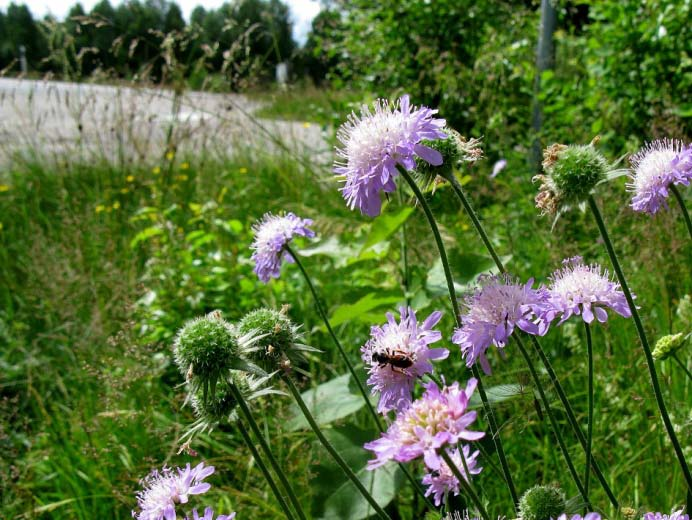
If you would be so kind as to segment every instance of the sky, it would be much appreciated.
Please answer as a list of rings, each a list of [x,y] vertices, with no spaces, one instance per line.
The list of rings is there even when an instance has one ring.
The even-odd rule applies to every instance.
[[[311,21],[318,13],[320,9],[319,0],[283,0],[289,7],[293,23],[293,36],[300,44],[304,43],[311,26]],[[14,0],[19,4],[23,3],[27,5],[35,18],[41,18],[47,14],[51,14],[62,20],[77,0]],[[184,16],[188,22],[192,10],[198,5],[208,8],[218,8],[227,0],[176,0],[182,11]],[[79,0],[87,12],[100,0]],[[0,0],[0,9],[5,11],[12,0]],[[120,0],[111,0],[112,5],[117,5]]]

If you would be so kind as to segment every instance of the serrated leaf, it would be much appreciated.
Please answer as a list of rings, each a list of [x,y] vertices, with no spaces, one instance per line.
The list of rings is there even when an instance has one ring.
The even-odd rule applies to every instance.
[[[350,374],[345,374],[304,392],[301,396],[319,425],[325,425],[343,418],[356,412],[365,405],[363,398],[358,389],[353,387]],[[292,404],[290,411],[290,418],[286,425],[287,431],[296,431],[310,427],[296,404]]]

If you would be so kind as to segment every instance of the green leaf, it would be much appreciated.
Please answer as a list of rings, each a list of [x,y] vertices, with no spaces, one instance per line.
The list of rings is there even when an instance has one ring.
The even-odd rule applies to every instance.
[[[152,226],[145,229],[136,234],[130,243],[130,248],[134,249],[141,243],[146,241],[156,236],[162,235],[163,231],[160,227]]]
[[[319,425],[325,425],[348,416],[357,411],[365,405],[363,398],[358,389],[352,387],[350,374],[345,374],[302,393],[301,396]],[[291,417],[286,425],[287,431],[296,431],[310,427],[295,402],[290,409]]]
[[[403,472],[394,464],[388,464],[373,471],[366,470],[367,461],[371,458],[371,454],[363,449],[363,444],[374,439],[374,433],[361,430],[351,425],[329,430],[324,433],[328,439],[354,472],[363,485],[383,508],[395,498],[404,481]],[[313,511],[314,517],[320,520],[338,520],[346,518],[350,520],[360,520],[371,517],[375,512],[339,467],[330,458],[324,457],[325,463],[316,466],[316,476],[310,483],[315,492]]]
[[[414,207],[405,207],[396,212],[390,212],[380,215],[373,223],[369,233],[360,251],[362,253],[366,251],[371,247],[386,240],[404,224],[414,210]]]
[[[331,327],[335,327],[345,322],[354,320],[375,309],[385,306],[390,306],[401,301],[402,299],[401,295],[393,296],[385,296],[381,297],[375,296],[372,292],[366,295],[353,304],[343,305],[337,308],[330,319]]]
[[[517,384],[503,384],[487,388],[486,389],[486,394],[489,404],[496,404],[525,394],[524,386]],[[483,405],[479,394],[476,390],[472,396],[469,403],[469,408],[479,408]]]
[[[453,249],[448,251],[450,266],[455,283],[455,289],[458,293],[467,291],[476,280],[480,274],[496,274],[498,270],[492,258],[487,256],[474,253],[461,253]],[[439,296],[447,294],[448,290],[441,260],[438,260],[428,272],[426,283],[426,287],[429,293],[435,296]],[[511,259],[511,255],[501,257],[502,263],[506,265]]]

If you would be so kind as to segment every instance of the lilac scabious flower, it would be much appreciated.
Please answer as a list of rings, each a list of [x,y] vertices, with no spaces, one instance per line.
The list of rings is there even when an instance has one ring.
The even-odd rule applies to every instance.
[[[420,398],[412,402],[410,406],[398,414],[395,420],[380,438],[364,445],[365,450],[372,451],[376,457],[368,462],[367,468],[372,470],[391,460],[399,462],[407,462],[422,456],[427,467],[432,470],[439,470],[442,458],[437,454],[436,450],[446,445],[453,445],[462,440],[475,441],[485,436],[484,432],[471,431],[467,429],[476,419],[476,412],[467,410],[469,400],[477,385],[477,380],[473,378],[468,381],[465,389],[461,389],[458,382],[440,389],[434,382],[424,383],[425,391]]]
[[[367,383],[372,386],[373,393],[380,392],[378,412],[385,413],[391,410],[402,410],[410,404],[416,379],[434,370],[431,361],[447,358],[449,352],[445,348],[428,348],[429,345],[440,340],[442,336],[440,332],[432,329],[441,319],[442,313],[438,311],[432,313],[423,323],[419,324],[413,309],[402,307],[400,311],[400,320],[399,324],[391,313],[387,313],[387,323],[382,326],[372,326],[371,331],[371,338],[361,349],[363,362],[368,366],[369,378]]]
[[[482,275],[479,279],[480,287],[463,302],[465,309],[461,316],[462,327],[456,328],[451,341],[459,346],[468,368],[478,361],[486,374],[490,374],[491,370],[486,355],[487,349],[492,345],[498,347],[501,352],[516,327],[530,334],[541,335],[547,333],[547,324],[539,318],[543,311],[543,307],[546,296],[545,289],[532,289],[533,279],[522,285],[507,275],[494,276]]]
[[[601,514],[594,512],[589,512],[583,516],[576,514],[569,516],[565,513],[561,514],[556,520],[601,520]]]
[[[186,520],[214,520],[214,513],[211,507],[207,507],[204,512],[204,516],[199,516],[196,509],[193,512],[193,518],[186,517]],[[220,515],[216,517],[216,520],[233,520],[237,514],[234,512],[229,515]]]
[[[681,510],[674,511],[669,514],[663,514],[659,512],[649,512],[643,515],[643,520],[689,520],[689,515],[684,514],[684,509],[679,509]]]
[[[658,212],[662,207],[667,208],[667,199],[669,195],[669,185],[674,184],[682,184],[688,186],[692,180],[692,145],[684,146],[681,140],[663,139],[649,143],[629,159],[632,166],[631,181],[627,186],[633,194],[631,206],[636,212],[645,212],[652,215]]]
[[[427,473],[422,479],[422,483],[428,486],[424,496],[433,495],[435,506],[440,506],[445,496],[450,492],[457,496],[459,495],[460,482],[443,459],[438,470]],[[473,475],[479,474],[483,468],[477,465],[478,450],[472,453],[468,445],[464,445],[461,453],[458,449],[448,450],[450,457],[464,478],[468,482],[469,478],[466,473],[464,465],[461,458],[462,452],[470,474]]]
[[[582,257],[577,256],[563,260],[563,267],[552,275],[551,282],[548,292],[549,297],[542,316],[548,323],[560,316],[559,325],[574,315],[580,315],[584,321],[589,324],[596,319],[602,323],[607,321],[607,307],[626,318],[631,317],[631,312],[619,284],[610,280],[607,270],[596,264],[584,265]]]
[[[403,95],[394,105],[383,99],[375,100],[373,112],[366,106],[362,106],[360,117],[352,113],[336,133],[341,145],[337,150],[338,159],[334,168],[335,173],[345,176],[345,184],[341,189],[344,198],[351,209],[358,208],[363,214],[373,217],[379,215],[381,208],[380,192],[392,193],[396,187],[394,180],[398,175],[397,164],[409,171],[416,168],[414,155],[435,166],[441,165],[443,161],[442,154],[420,143],[424,140],[434,140],[448,137],[443,130],[445,120],[433,117],[438,111],[425,107],[411,107],[408,95]]]
[[[255,263],[254,271],[262,282],[267,283],[271,277],[278,278],[280,274],[281,261],[285,258],[289,263],[294,261],[290,254],[286,252],[284,248],[295,236],[314,237],[316,233],[308,227],[314,222],[310,219],[303,219],[290,212],[281,216],[266,213],[258,223],[253,227],[255,238],[251,246],[253,250],[252,259]]]
[[[136,494],[140,513],[132,512],[133,518],[140,520],[176,520],[175,504],[184,504],[188,502],[190,495],[202,494],[209,490],[211,485],[202,481],[214,472],[214,466],[205,466],[203,461],[192,469],[189,462],[184,469],[179,468],[175,470],[165,467],[160,471],[154,470],[140,482],[144,489]]]

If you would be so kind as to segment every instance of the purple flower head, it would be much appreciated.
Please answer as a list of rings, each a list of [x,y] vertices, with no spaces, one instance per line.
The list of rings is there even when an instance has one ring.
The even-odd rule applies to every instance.
[[[661,207],[668,207],[666,199],[669,195],[669,185],[674,184],[689,185],[692,178],[692,145],[684,146],[681,140],[661,139],[647,144],[638,152],[631,157],[632,172],[627,187],[633,194],[631,206],[636,212],[646,212],[652,215],[658,212]]]
[[[476,420],[476,411],[467,411],[469,400],[477,385],[477,380],[472,378],[468,382],[465,389],[461,389],[458,382],[440,389],[434,382],[424,383],[425,391],[420,398],[412,402],[410,406],[398,414],[395,420],[380,438],[364,445],[364,448],[374,453],[376,458],[369,461],[367,468],[372,470],[391,460],[399,462],[407,462],[422,456],[427,467],[433,470],[439,470],[442,459],[436,453],[437,449],[448,444],[453,445],[461,440],[474,441],[481,438],[486,434],[466,429]]]
[[[643,515],[643,520],[689,520],[689,515],[684,514],[684,508],[676,511],[671,512],[670,515],[657,512],[649,512]]]
[[[294,262],[293,258],[284,250],[284,246],[288,244],[295,236],[314,237],[316,233],[308,227],[314,222],[310,219],[303,219],[290,212],[280,217],[267,212],[258,223],[253,227],[255,238],[251,246],[253,250],[252,259],[256,263],[254,271],[262,282],[267,283],[271,277],[279,278],[281,263],[284,258],[289,262]]]
[[[577,514],[572,515],[568,517],[566,513],[561,514],[556,520],[601,520],[601,514],[594,512],[589,512],[582,517],[581,515]]]
[[[479,361],[485,373],[490,375],[491,371],[486,355],[487,349],[492,345],[498,347],[501,352],[516,327],[530,334],[543,335],[547,330],[547,324],[537,317],[541,315],[546,295],[543,288],[533,289],[533,278],[523,285],[506,275],[493,276],[483,275],[479,279],[479,287],[474,293],[467,297],[463,303],[465,309],[461,316],[462,326],[454,331],[451,341],[459,346],[468,367]]]
[[[336,133],[341,145],[337,150],[338,159],[333,172],[345,176],[345,185],[340,189],[350,209],[358,208],[363,214],[373,217],[379,215],[381,208],[380,192],[392,193],[396,188],[394,180],[398,175],[397,164],[409,171],[416,167],[414,155],[435,166],[441,165],[443,161],[442,154],[422,144],[422,140],[433,140],[448,137],[443,131],[445,120],[432,117],[438,112],[426,107],[411,107],[408,95],[403,95],[394,105],[383,99],[375,100],[373,112],[365,104],[361,109],[360,117],[352,113]]]
[[[452,493],[458,497],[460,490],[460,483],[450,468],[443,459],[441,460],[439,469],[431,471],[424,476],[422,480],[423,484],[428,486],[424,496],[434,495],[434,504],[439,507],[448,493]],[[472,453],[468,445],[463,445],[462,450],[470,475],[475,475],[480,473],[482,469],[477,463],[478,450]],[[470,480],[466,473],[459,449],[448,450],[448,454],[467,482]]]
[[[209,490],[211,485],[202,481],[214,472],[214,466],[205,466],[203,461],[192,469],[189,462],[184,469],[180,468],[172,469],[164,467],[161,472],[154,470],[140,482],[144,489],[136,494],[140,513],[132,512],[133,517],[139,520],[176,520],[175,508],[177,504],[187,504],[190,495],[202,494]]]
[[[561,317],[557,325],[561,324],[573,315],[580,315],[585,322],[590,324],[596,319],[602,323],[607,321],[607,315],[606,308],[610,308],[624,317],[631,317],[631,312],[619,284],[609,279],[608,271],[603,269],[597,264],[587,265],[583,263],[582,257],[577,256],[563,260],[563,267],[552,275],[551,282],[548,292],[549,297],[542,317],[549,323],[556,318]]]
[[[432,361],[446,358],[450,352],[445,348],[428,348],[429,345],[440,340],[442,336],[440,332],[432,329],[441,319],[442,313],[438,311],[432,313],[423,323],[419,324],[413,309],[402,307],[400,311],[400,320],[399,324],[391,313],[387,313],[387,323],[382,326],[372,326],[371,337],[361,349],[363,362],[368,366],[369,378],[367,383],[372,386],[372,391],[381,393],[377,411],[384,414],[390,410],[399,411],[407,407],[411,402],[415,381],[424,375],[433,371]]]
[[[211,507],[207,507],[204,512],[204,516],[200,517],[196,509],[193,512],[193,518],[187,517],[186,516],[185,520],[214,520],[214,513]],[[237,514],[234,512],[229,515],[220,515],[216,517],[216,520],[233,520]]]

